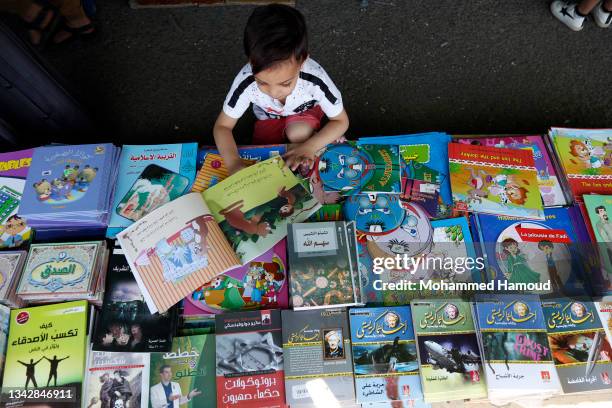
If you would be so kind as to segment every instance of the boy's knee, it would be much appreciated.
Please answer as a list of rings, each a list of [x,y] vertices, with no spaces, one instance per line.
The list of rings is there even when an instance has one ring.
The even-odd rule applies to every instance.
[[[285,130],[287,138],[291,143],[302,143],[309,139],[313,135],[314,131],[312,127],[305,123],[301,122],[297,122],[289,125]]]

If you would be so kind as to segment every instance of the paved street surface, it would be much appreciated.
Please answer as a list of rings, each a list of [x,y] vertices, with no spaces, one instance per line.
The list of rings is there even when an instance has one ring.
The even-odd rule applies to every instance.
[[[351,120],[350,136],[405,133],[432,130],[444,130],[456,133],[494,133],[543,132],[551,125],[586,127],[612,127],[612,29],[602,30],[589,20],[582,32],[574,33],[553,18],[545,0],[490,1],[484,0],[457,1],[371,0],[368,10],[360,10],[360,0],[297,0],[297,7],[305,14],[310,32],[311,55],[326,69],[341,91]],[[126,0],[99,0],[97,21],[100,34],[90,42],[77,41],[43,51],[51,65],[79,90],[85,103],[94,108],[97,119],[110,138],[126,143],[169,142],[196,138],[203,142],[212,142],[212,126],[234,76],[245,62],[242,47],[243,28],[252,7],[246,6],[130,10]],[[242,121],[237,133],[243,142],[249,141],[251,118]]]

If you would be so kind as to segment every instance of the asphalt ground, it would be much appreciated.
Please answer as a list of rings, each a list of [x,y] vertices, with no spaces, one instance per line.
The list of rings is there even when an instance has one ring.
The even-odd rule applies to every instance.
[[[589,20],[582,32],[574,33],[554,19],[548,9],[549,2],[540,0],[488,1],[484,0],[454,1],[372,0],[365,11],[360,9],[360,0],[297,0],[297,8],[304,13],[309,27],[311,56],[325,68],[341,91],[351,123],[349,136],[386,135],[436,130],[465,134],[482,133],[543,133],[549,126],[612,127],[612,95],[610,84],[612,69],[612,29],[601,29]],[[164,9],[130,9],[126,0],[98,0],[98,35],[90,41],[79,40],[45,49],[42,55],[74,88],[108,138],[123,143],[168,143],[192,138],[206,144],[212,142],[212,127],[233,78],[246,61],[242,49],[242,33],[252,6],[193,7]],[[249,115],[239,123],[236,134],[240,142],[249,142],[253,118]],[[4,17],[10,25],[25,35],[17,20]]]

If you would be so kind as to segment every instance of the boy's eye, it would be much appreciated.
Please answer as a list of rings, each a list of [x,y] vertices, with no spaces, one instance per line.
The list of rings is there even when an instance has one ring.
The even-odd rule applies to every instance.
[[[291,84],[291,82],[287,83],[284,83],[280,85],[283,87],[289,87]]]

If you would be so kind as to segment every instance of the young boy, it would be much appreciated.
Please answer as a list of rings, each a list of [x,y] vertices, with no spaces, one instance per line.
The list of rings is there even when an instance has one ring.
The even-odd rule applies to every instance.
[[[593,19],[598,26],[602,28],[606,28],[610,26],[612,22],[612,0],[582,0],[577,3],[564,0],[556,0],[551,3],[550,8],[553,15],[568,27],[574,31],[579,31],[583,28],[583,24],[586,19],[587,15],[592,14]]]
[[[348,128],[348,117],[343,107],[341,94],[322,67],[309,57],[306,24],[301,12],[288,6],[273,4],[256,8],[248,20],[244,35],[244,48],[249,61],[236,77],[225,100],[222,111],[217,118],[213,131],[216,145],[231,174],[244,167],[239,157],[232,131],[237,121],[253,102],[256,119],[253,138],[253,144],[300,143],[297,147],[291,149],[285,154],[286,164],[294,170],[301,164],[310,165],[317,151],[341,137]],[[324,114],[329,118],[329,122],[321,128],[321,120]]]

